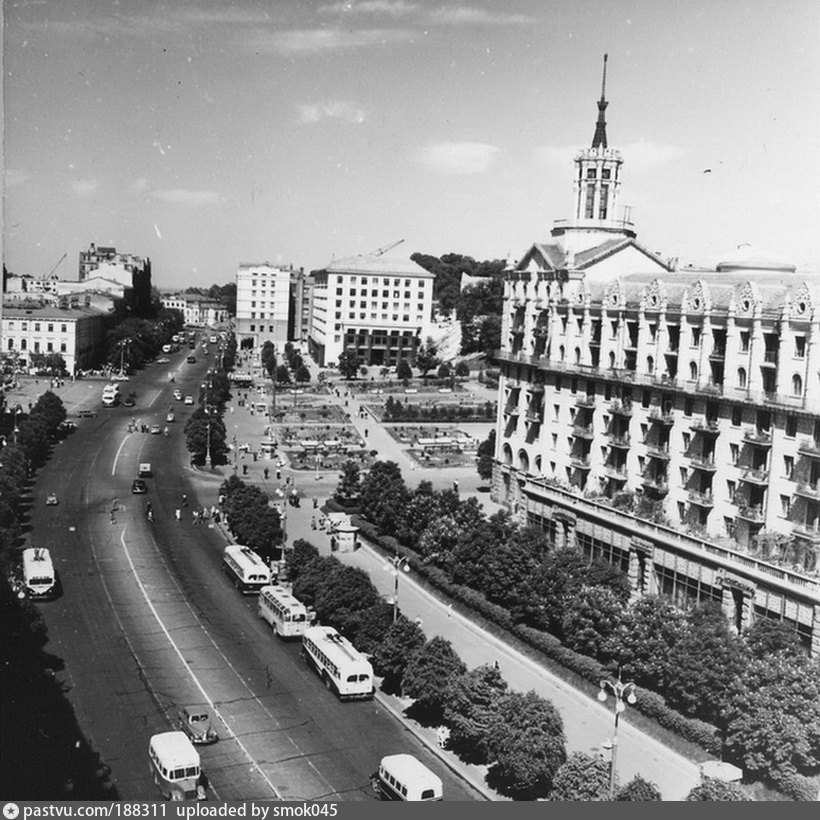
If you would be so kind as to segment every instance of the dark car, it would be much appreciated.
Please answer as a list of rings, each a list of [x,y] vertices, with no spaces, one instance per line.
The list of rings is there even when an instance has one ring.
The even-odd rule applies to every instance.
[[[132,486],[132,493],[137,494],[143,494],[147,493],[147,485],[145,481],[138,478],[133,481]]]
[[[136,403],[134,399],[134,398],[130,397],[130,396],[123,400],[123,406],[126,407],[134,407]]]
[[[196,361],[196,357],[191,355],[187,357],[187,363],[191,364],[195,364],[197,360]]]
[[[77,411],[77,416],[81,418],[91,418],[96,417],[97,413],[91,409],[81,409]]]
[[[193,744],[202,745],[216,742],[219,738],[218,734],[212,726],[210,713],[205,709],[185,707],[178,714],[178,727],[187,734]]]

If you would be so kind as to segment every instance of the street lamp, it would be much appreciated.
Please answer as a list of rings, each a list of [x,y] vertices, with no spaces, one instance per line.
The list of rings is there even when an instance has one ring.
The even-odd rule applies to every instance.
[[[606,702],[608,696],[607,691],[611,692],[615,696],[614,713],[614,729],[611,745],[610,776],[609,785],[609,800],[613,801],[614,797],[619,718],[621,713],[625,711],[627,703],[634,706],[637,699],[634,692],[635,686],[634,682],[622,682],[620,667],[617,681],[600,680],[600,690],[597,697],[600,702]]]
[[[124,355],[126,346],[130,345],[132,340],[129,338],[125,338],[120,340],[119,344],[121,352],[120,369],[120,375],[124,374]]]
[[[394,578],[393,615],[393,623],[397,623],[398,611],[398,581],[401,570],[408,574],[410,571],[409,560],[404,556],[396,556],[388,560],[391,566],[384,566],[383,569],[392,573]]]

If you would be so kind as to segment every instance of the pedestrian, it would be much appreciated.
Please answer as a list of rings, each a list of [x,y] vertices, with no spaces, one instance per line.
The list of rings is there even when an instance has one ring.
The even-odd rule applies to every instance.
[[[181,511],[178,507],[175,510],[175,517],[177,521],[181,521]]]
[[[196,524],[200,523],[200,514],[198,510],[193,510],[192,513],[192,524]]]
[[[183,507],[187,506],[188,500],[188,498],[186,493],[182,493],[182,505]]]
[[[269,468],[267,467],[265,467],[263,471],[264,476],[265,480],[267,480],[269,475]]]
[[[452,614],[453,608],[452,604],[449,604],[447,608],[447,617],[450,618]]]

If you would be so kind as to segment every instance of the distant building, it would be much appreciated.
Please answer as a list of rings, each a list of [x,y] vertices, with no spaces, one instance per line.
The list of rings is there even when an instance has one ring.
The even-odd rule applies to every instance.
[[[388,257],[378,252],[331,262],[327,267],[311,272],[314,278],[313,301],[309,346],[312,357],[322,366],[331,366],[338,362],[340,354],[347,349],[356,351],[363,365],[394,366],[402,359],[413,361],[419,347],[431,333],[432,325],[433,275],[408,258]]]
[[[237,344],[250,343],[257,346],[269,341],[280,349],[293,338],[294,309],[291,282],[299,271],[291,266],[277,266],[265,263],[241,263],[236,271],[237,299],[235,329]]]
[[[308,343],[310,336],[314,284],[314,277],[310,274],[305,274],[304,270],[300,269],[291,276],[291,288],[293,307],[293,329],[291,337],[295,342]]]
[[[168,293],[161,296],[161,303],[165,308],[178,310],[183,316],[185,325],[197,327],[205,327],[214,326],[226,322],[229,317],[228,310],[222,302],[200,294],[192,293]]]
[[[820,645],[820,276],[797,273],[793,265],[740,253],[711,269],[676,269],[638,243],[632,222],[615,218],[623,157],[607,145],[603,91],[593,143],[575,157],[574,218],[555,223],[551,242],[534,244],[506,270],[501,350],[497,356],[501,371],[493,497],[508,506],[519,520],[543,528],[554,546],[573,544],[591,558],[602,558],[627,571],[634,596],[661,594],[684,606],[710,599],[721,604],[735,630],[742,630],[760,616],[788,622],[815,656]],[[623,502],[630,497],[642,506],[640,515],[622,511]]]
[[[81,251],[79,255],[79,273],[78,278],[80,282],[86,281],[94,275],[118,282],[132,290],[126,292],[127,299],[126,305],[139,315],[151,309],[151,260],[128,254],[118,253],[114,247],[97,247],[93,242],[86,251]]]
[[[64,360],[67,372],[72,373],[95,366],[104,342],[104,319],[106,312],[92,308],[82,307],[64,309],[51,305],[39,305],[12,307],[6,304],[2,312],[3,358],[15,367],[29,368],[32,364],[32,354],[59,354]]]

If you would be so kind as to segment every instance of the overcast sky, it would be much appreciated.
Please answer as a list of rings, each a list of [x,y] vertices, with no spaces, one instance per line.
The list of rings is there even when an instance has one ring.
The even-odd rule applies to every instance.
[[[201,0],[4,0],[5,142],[4,262],[11,272],[44,275],[67,252],[57,274],[76,279],[78,253],[92,242],[152,259],[154,284],[162,288],[232,282],[239,263],[266,261],[309,269],[404,240],[395,253],[462,253],[481,259],[520,257],[532,242],[548,240],[553,221],[571,216],[573,154],[593,139],[603,54],[608,51],[608,138],[625,156],[620,204],[630,206],[640,242],[663,256],[714,264],[742,244],[820,272],[820,121],[820,2],[816,0],[508,0],[496,2]]]

